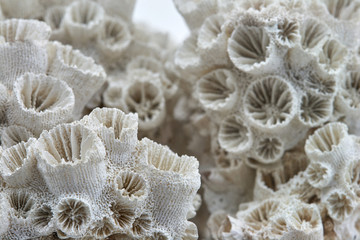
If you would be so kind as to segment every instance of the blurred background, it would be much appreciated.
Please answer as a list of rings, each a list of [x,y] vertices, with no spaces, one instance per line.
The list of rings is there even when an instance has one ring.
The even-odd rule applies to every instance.
[[[171,38],[177,43],[181,43],[190,33],[184,21],[181,16],[177,11],[172,1],[170,0],[137,0],[133,17],[134,21],[139,22],[144,22],[148,24],[154,28],[161,31],[169,33]]]

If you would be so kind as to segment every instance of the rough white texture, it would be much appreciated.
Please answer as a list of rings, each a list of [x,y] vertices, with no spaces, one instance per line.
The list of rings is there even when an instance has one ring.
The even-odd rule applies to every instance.
[[[356,100],[343,100],[354,95],[357,78],[355,74],[348,74],[346,70],[350,67],[352,57],[358,45],[357,41],[348,42],[326,23],[326,19],[333,18],[330,13],[325,16],[318,16],[314,13],[327,5],[321,1],[309,2],[305,1],[303,5],[287,6],[288,1],[270,1],[258,5],[250,6],[234,3],[233,12],[214,7],[215,14],[204,19],[200,28],[192,34],[177,51],[175,61],[180,68],[193,75],[186,79],[188,83],[196,86],[195,91],[191,93],[199,102],[201,106],[218,128],[218,137],[213,141],[218,141],[221,147],[228,152],[237,156],[255,159],[260,164],[269,164],[279,161],[285,151],[294,147],[304,136],[311,127],[321,126],[324,122],[339,118],[333,114],[333,109],[338,105],[350,104]],[[357,112],[352,114],[345,114],[347,121],[355,125],[353,116],[360,113],[352,103],[352,107],[339,106],[335,109],[341,113],[346,111]],[[190,2],[178,9],[185,19],[196,19],[197,23],[201,22],[195,15],[187,16],[182,9],[190,9]],[[349,34],[359,36],[358,32],[354,28]],[[202,8],[194,3],[191,7],[195,9]],[[311,12],[304,16],[300,11]],[[356,24],[355,20],[347,20],[352,24]]]
[[[27,73],[18,78],[14,85],[12,96],[7,111],[8,124],[13,125],[19,125],[28,127],[31,132],[38,136],[45,129],[50,129],[56,126],[57,124],[69,121],[72,117],[75,101],[74,95],[72,90],[65,82],[42,74],[36,75],[31,73]]]
[[[137,115],[128,115],[116,109],[97,108],[81,120],[66,124],[61,124],[47,131],[43,131],[39,138],[21,142],[3,151],[1,158],[1,177],[5,180],[1,189],[0,204],[2,225],[0,229],[0,239],[32,239],[42,237],[51,238],[53,231],[60,239],[77,238],[102,239],[122,234],[124,238],[139,239],[158,239],[159,235],[167,239],[197,239],[197,227],[186,219],[194,209],[193,202],[196,198],[196,193],[200,186],[200,176],[198,172],[198,161],[193,157],[184,156],[180,157],[169,149],[148,139],[137,140]]]
[[[74,77],[78,82],[66,82],[74,90],[75,100],[75,109],[82,109],[85,105],[89,111],[98,106],[114,107],[126,112],[137,112],[139,117],[139,127],[142,135],[151,136],[156,136],[156,131],[160,131],[162,135],[169,135],[159,127],[165,123],[166,116],[171,123],[172,102],[165,104],[165,102],[174,99],[178,89],[177,82],[178,76],[173,63],[173,47],[167,35],[156,31],[144,24],[135,24],[130,20],[136,0],[117,1],[111,0],[80,0],[78,1],[35,1],[41,6],[40,15],[29,15],[24,12],[24,17],[35,17],[43,19],[52,29],[50,39],[70,45],[84,54],[93,58],[95,62],[103,66],[107,74],[106,83],[98,79],[106,78],[98,66],[83,62],[82,58],[77,51],[68,53],[69,49],[65,47],[57,51],[53,50],[55,66],[50,67],[49,72],[64,81],[70,77]],[[0,5],[9,10],[5,13],[6,18],[18,16],[20,12],[10,10],[14,8],[9,1],[3,1]],[[67,69],[74,63],[79,68],[75,70]],[[88,81],[90,88],[83,85],[84,78]],[[75,111],[74,116],[81,117],[82,112]],[[21,1],[17,0],[12,3],[21,5]],[[146,91],[141,94],[141,90],[144,86]],[[96,90],[95,96],[89,89]],[[142,86],[134,87],[140,81]]]
[[[26,128],[37,137],[45,129],[50,129],[60,123],[67,122],[80,117],[87,103],[105,81],[105,73],[102,67],[96,65],[92,59],[83,55],[69,46],[64,46],[57,42],[48,41],[50,34],[50,28],[43,22],[32,20],[11,19],[0,22],[0,36],[2,40],[0,47],[2,49],[1,60],[2,75],[1,82],[8,89],[3,94],[8,96],[6,101],[2,100],[1,105],[7,107],[1,113],[6,115],[2,122],[8,125],[18,125]]]
[[[321,189],[321,198],[326,203],[329,215],[335,220],[341,222],[349,217],[357,207],[357,203],[359,187],[357,182],[358,178],[358,167],[359,161],[358,157],[359,151],[359,140],[356,136],[348,135],[348,129],[346,125],[341,123],[332,123],[318,130],[306,141],[305,150],[310,160],[310,164],[306,171],[306,176],[310,184],[314,187]]]
[[[289,198],[289,199],[284,198],[280,201],[276,199],[269,199],[259,204],[255,204],[249,209],[238,214],[236,218],[229,217],[225,220],[225,224],[219,229],[222,231],[223,239],[297,239],[301,240],[310,239],[323,239],[323,228],[319,211],[314,204],[305,204],[298,200]]]
[[[359,56],[360,36],[359,1],[335,0],[297,1],[279,0],[211,1],[181,1],[173,0],[192,32],[176,51],[174,60],[182,77],[181,82],[185,95],[176,108],[180,113],[174,116],[187,124],[189,143],[188,149],[197,153],[204,180],[204,199],[210,214],[208,234],[203,224],[199,225],[202,236],[208,237],[209,231],[214,238],[243,239],[319,239],[336,236],[340,239],[352,239],[358,235],[353,214],[357,206],[356,195],[352,187],[345,187],[344,178],[349,178],[344,169],[354,168],[349,165],[357,157],[346,149],[354,143],[344,141],[339,149],[350,154],[343,158],[334,150],[324,156],[322,161],[313,159],[321,155],[311,153],[304,141],[308,135],[328,122],[341,122],[347,125],[351,134],[359,135]],[[324,227],[324,232],[319,228],[302,236],[286,231],[273,236],[261,225],[267,219],[260,219],[258,229],[247,228],[248,222],[242,216],[226,225],[223,236],[216,230],[227,214],[233,217],[245,201],[249,207],[257,205],[254,201],[262,201],[271,197],[285,196],[296,192],[299,204],[320,201],[317,215],[321,214],[318,224],[330,225],[329,221],[336,222],[334,227]],[[343,206],[345,211],[332,209],[329,205]],[[244,166],[254,169],[244,174],[241,170]],[[231,225],[236,226],[231,234],[226,236]],[[348,159],[340,164],[336,157]],[[298,196],[302,190],[304,196]]]
[[[41,19],[46,22],[49,26],[36,21],[30,27],[35,30],[27,34],[30,38],[41,30],[44,37],[61,42],[81,51],[85,55],[91,57],[106,70],[107,78],[99,67],[83,61],[76,50],[69,53],[68,47],[63,47],[60,51],[52,50],[53,60],[49,59],[50,64],[54,59],[55,66],[51,66],[48,72],[65,81],[73,89],[75,97],[74,115],[78,119],[83,115],[82,109],[85,105],[87,111],[103,106],[118,108],[126,112],[137,112],[139,116],[139,126],[141,135],[158,139],[171,138],[169,133],[161,128],[162,124],[173,125],[172,111],[178,89],[177,83],[179,76],[173,63],[173,57],[174,47],[167,34],[156,31],[146,24],[132,22],[132,15],[136,0],[80,0],[76,1],[70,0],[61,1],[53,0],[49,1],[37,0],[32,0],[24,6],[27,10],[21,11],[18,6],[23,5],[22,0],[1,0],[0,5],[5,19],[16,18],[32,18]],[[134,103],[125,95],[134,95],[133,85],[134,73],[139,71],[150,72],[142,74],[141,78],[145,85],[151,84],[151,88],[157,88],[156,93],[152,90],[139,102]],[[41,68],[48,63],[40,63],[29,66],[32,72],[42,72]],[[76,70],[67,68],[74,64],[78,66]],[[67,82],[68,78],[74,78],[80,81]],[[83,84],[84,79],[88,80],[88,86]],[[159,79],[160,83],[153,83],[155,78]],[[157,99],[152,99],[154,93]],[[4,65],[8,64],[5,58]],[[138,89],[135,94],[140,94]],[[8,87],[12,88],[12,82]],[[4,77],[9,74],[3,73]],[[100,80],[106,78],[105,82]]]
[[[212,231],[212,236],[216,239],[328,239],[355,239],[359,237],[360,233],[356,225],[359,218],[359,187],[358,183],[359,169],[359,137],[348,134],[346,125],[342,123],[330,123],[315,131],[307,140],[305,146],[306,155],[298,151],[286,153],[281,164],[271,169],[257,170],[254,191],[253,201],[241,204],[235,217],[222,213],[218,211],[210,218],[208,224]]]
[[[286,0],[243,0],[173,1],[192,31],[191,35],[175,53],[165,34],[157,33],[147,26],[130,22],[135,1],[87,1],[31,0],[18,7],[20,1],[0,0],[0,19],[17,17],[41,19],[48,24],[34,20],[9,20],[0,22],[0,119],[1,137],[0,202],[1,238],[8,239],[197,239],[199,230],[200,238],[233,239],[359,239],[359,147],[360,85],[359,0],[339,0],[292,1]],[[193,157],[179,156],[148,138],[156,139],[179,152],[199,155],[204,185],[202,192],[206,205],[201,206],[199,219],[188,222],[200,205],[199,195],[195,195],[199,185],[198,163]],[[131,114],[127,115],[116,109],[96,109],[90,115],[82,117],[98,106],[114,107]],[[208,233],[203,230],[207,220]]]
[[[124,96],[125,110],[139,113],[127,115],[118,109],[96,109],[83,118],[87,105],[94,109],[94,99],[100,96],[106,87],[106,75],[103,67],[79,51],[55,41],[47,40],[67,36],[63,40],[76,46],[99,40],[99,53],[104,53],[103,60],[114,61],[107,56],[117,53],[116,60],[126,51],[138,50],[138,46],[129,48],[133,42],[128,22],[129,13],[125,13],[123,20],[108,16],[99,4],[94,2],[79,1],[65,7],[60,2],[52,4],[38,3],[50,11],[44,18],[54,29],[52,34],[48,25],[36,20],[11,19],[0,22],[1,70],[1,109],[0,205],[2,225],[0,231],[0,239],[102,239],[106,238],[153,239],[197,239],[197,229],[194,223],[187,222],[188,218],[193,217],[198,206],[195,196],[201,184],[197,161],[194,157],[178,156],[168,148],[146,139],[138,140],[138,114],[144,129],[153,129],[163,122],[166,115],[165,98],[173,95],[176,90],[163,70],[162,62],[147,55],[143,56],[127,52],[131,59],[122,56],[126,64],[116,66],[121,69],[112,70],[120,75],[127,70],[130,80],[123,85],[125,92]],[[11,11],[10,2],[2,1],[8,11],[6,17],[21,13]],[[146,42],[149,35],[138,33]],[[59,15],[65,14],[64,22],[60,22]],[[103,58],[95,54],[96,60]],[[111,9],[109,1],[106,6]],[[162,42],[161,38],[153,40]],[[106,68],[111,67],[102,62]]]
[[[16,79],[26,72],[31,72],[36,74],[41,73],[46,73],[47,70],[48,60],[46,49],[46,40],[48,40],[51,30],[46,24],[35,20],[12,19],[10,20],[2,21],[0,26],[1,44],[0,50],[1,54],[0,62],[1,74],[1,81],[8,89],[12,89]]]

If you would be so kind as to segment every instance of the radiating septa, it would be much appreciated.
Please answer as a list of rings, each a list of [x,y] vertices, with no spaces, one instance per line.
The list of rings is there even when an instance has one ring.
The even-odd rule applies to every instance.
[[[12,126],[7,127],[2,130],[1,141],[1,146],[4,148],[8,148],[17,144],[21,142],[27,142],[30,138],[34,137],[33,133],[28,130],[27,128],[20,126],[16,125],[12,125]]]
[[[101,88],[106,80],[105,77],[106,75],[104,69],[100,66],[96,64],[92,58],[84,56],[79,50],[73,50],[71,46],[65,46],[56,42],[48,43],[47,49],[49,60],[48,74],[54,77],[64,81],[72,88],[75,98],[75,104],[73,114],[76,118],[80,118],[84,108],[93,95]]]
[[[171,229],[182,219],[186,219],[187,211],[200,185],[200,176],[198,172],[198,163],[196,159],[192,157],[184,156],[180,157],[172,152],[167,148],[155,143],[147,138],[143,138],[141,144],[147,145],[148,151],[148,162],[151,168],[151,173],[149,176],[149,201],[153,202],[153,216],[154,221],[164,228]],[[166,193],[167,198],[160,197],[159,192]],[[175,234],[179,234],[182,229],[177,229]]]
[[[48,130],[58,125],[58,124],[67,122],[71,120],[75,102],[73,91],[66,83],[60,80],[41,74],[36,75],[31,73],[28,73],[17,79],[14,85],[13,94],[8,110],[8,122],[11,124],[15,124],[26,127],[38,137],[43,130]]]
[[[335,166],[341,166],[352,160],[355,153],[354,148],[354,143],[352,139],[348,133],[348,127],[342,123],[336,122],[334,123],[330,123],[319,129],[315,131],[313,135],[308,138],[305,144],[305,151],[310,160],[314,162],[327,162]]]
[[[91,204],[84,199],[71,197],[67,197],[60,200],[56,207],[55,217],[57,225],[62,232],[68,237],[75,237],[75,238],[83,236],[89,225],[91,221],[92,217],[92,213]]]
[[[103,23],[103,26],[99,35],[97,39],[97,46],[103,56],[103,60],[110,62],[115,60],[121,56],[129,46],[132,40],[131,34],[127,24],[120,19],[114,18],[106,18]]]
[[[0,47],[0,77],[1,81],[8,89],[12,90],[15,80],[22,75],[29,72],[34,73],[45,73],[48,64],[46,50],[43,45],[44,45],[43,41],[49,39],[51,30],[48,25],[42,22],[34,20],[12,19],[10,20],[0,21],[0,38],[3,43]]]
[[[1,168],[1,174],[5,181],[8,186],[13,187],[27,187],[31,186],[36,183],[37,174],[36,165],[36,159],[33,151],[34,139],[30,139],[29,141],[25,142],[21,142],[13,146],[8,148],[3,151],[0,159],[2,167]]]
[[[64,15],[63,20],[64,27],[68,33],[71,39],[71,42],[75,45],[80,45],[90,41],[97,35],[101,27],[102,22],[104,21],[105,13],[104,9],[100,5],[95,2],[91,1],[81,0],[74,2],[69,6],[68,6]]]
[[[99,137],[93,131],[78,123],[74,124],[66,124],[60,125],[48,131],[44,131],[41,135],[38,141],[36,154],[38,161],[38,167],[50,191],[56,195],[79,193],[83,193],[96,199],[100,195],[105,184],[107,173],[105,159],[105,148]]]
[[[124,95],[124,101],[129,112],[137,113],[139,120],[139,128],[144,131],[151,130],[157,127],[164,121],[166,112],[165,101],[164,95],[161,86],[161,81],[158,74],[155,74],[144,69],[132,70],[130,78],[132,82],[128,87],[126,92]]]
[[[121,166],[125,166],[134,165],[131,162],[131,155],[134,149],[138,142],[137,137],[138,126],[137,121],[137,116],[134,114],[124,114],[121,110],[113,108],[95,108],[90,114],[90,115],[84,118],[81,121],[95,131],[102,140],[104,142],[108,157],[111,162],[116,165]]]

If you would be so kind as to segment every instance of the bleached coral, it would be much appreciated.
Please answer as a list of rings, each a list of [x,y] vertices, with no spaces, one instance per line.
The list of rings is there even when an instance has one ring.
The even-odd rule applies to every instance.
[[[14,85],[12,98],[9,103],[7,115],[9,125],[18,125],[28,127],[31,132],[38,136],[45,129],[50,129],[60,123],[69,121],[72,117],[75,103],[75,98],[72,90],[65,82],[42,74],[36,75],[31,73],[27,73],[18,78]]]
[[[316,194],[321,201],[343,206],[344,213],[339,215],[329,211],[330,218],[335,221],[345,221],[342,215],[351,215],[355,208],[354,192],[345,190],[330,192],[321,192],[318,188],[332,183],[333,179],[346,175],[340,169],[329,166],[328,162],[314,162],[307,149],[309,161],[304,151],[306,137],[316,129],[329,122],[343,122],[348,125],[350,133],[359,134],[357,98],[358,100],[359,35],[358,1],[300,1],[272,0],[266,1],[249,0],[245,1],[202,1],[198,3],[191,3],[187,1],[173,1],[193,32],[178,49],[175,55],[175,62],[183,76],[181,81],[187,94],[190,114],[188,118],[194,132],[198,131],[200,136],[189,135],[192,145],[189,149],[199,148],[196,138],[209,139],[210,144],[198,153],[204,173],[204,198],[210,212],[216,216],[224,211],[233,216],[238,210],[238,205],[247,201],[260,201],[273,195],[285,185],[298,184],[309,187],[299,200],[305,202]],[[236,184],[228,184],[239,166],[245,164],[256,171],[256,176],[241,174]],[[246,235],[234,235],[232,239],[277,239],[281,237],[263,234],[250,236]],[[199,124],[193,119],[198,119],[201,114],[204,124]],[[215,220],[209,220],[209,226],[216,227]],[[311,172],[314,180],[304,181]],[[289,187],[287,191],[301,191],[296,188]],[[215,230],[210,229],[214,237],[219,237]],[[233,193],[237,193],[243,197],[234,197]],[[244,186],[241,181],[247,182],[249,186]],[[220,199],[220,192],[222,196],[222,202],[213,199]],[[333,183],[342,187],[344,183]],[[248,220],[241,220],[244,224],[248,224]],[[319,228],[315,235],[319,236]],[[214,175],[221,173],[221,177]]]
[[[102,67],[96,65],[92,59],[84,56],[78,51],[74,50],[69,46],[64,46],[60,43],[48,41],[50,30],[46,24],[39,21],[31,20],[12,19],[1,22],[1,36],[3,41],[0,45],[1,50],[3,74],[2,83],[6,88],[4,93],[7,98],[2,103],[4,116],[2,123],[6,125],[17,125],[22,127],[26,130],[21,134],[39,136],[44,129],[48,130],[61,123],[68,122],[80,117],[87,103],[105,81],[105,73]],[[18,136],[19,140],[27,140],[25,136]],[[5,136],[3,147],[9,139]],[[8,134],[15,130],[8,129]]]
[[[137,115],[126,115],[119,110],[103,108],[93,110],[91,114],[79,121],[61,124],[47,131],[43,131],[38,139],[32,138],[26,142],[21,142],[5,150],[1,157],[1,175],[4,179],[1,198],[1,208],[9,206],[8,213],[2,211],[1,215],[4,221],[1,231],[1,239],[27,239],[50,235],[55,231],[60,239],[92,237],[100,239],[121,233],[133,239],[141,239],[162,234],[172,239],[186,239],[191,235],[193,239],[197,238],[196,226],[187,221],[188,212],[193,208],[193,201],[200,186],[200,179],[197,160],[193,157],[184,156],[180,157],[167,148],[147,139],[137,140]]]
[[[5,19],[17,17],[42,19],[51,27],[50,39],[55,40],[79,50],[85,55],[91,57],[104,68],[107,74],[106,82],[100,83],[96,78],[105,76],[90,74],[87,70],[98,71],[92,66],[83,64],[81,58],[74,54],[68,57],[66,48],[59,52],[52,50],[56,56],[54,61],[59,61],[65,65],[50,70],[54,72],[65,70],[67,64],[76,63],[81,71],[77,72],[66,71],[70,74],[79,74],[76,79],[83,77],[89,78],[89,83],[93,80],[93,89],[97,89],[96,94],[91,93],[84,89],[79,90],[79,83],[69,84],[73,89],[76,98],[75,109],[80,105],[86,104],[87,112],[101,106],[118,108],[125,112],[135,112],[139,114],[139,128],[141,136],[150,137],[167,143],[161,139],[173,138],[172,135],[162,129],[161,125],[165,124],[169,126],[175,125],[172,114],[178,91],[178,74],[172,61],[174,48],[172,42],[166,34],[157,31],[142,23],[133,23],[132,16],[136,0],[116,1],[111,0],[45,1],[35,1],[23,13],[16,8],[22,1],[4,1],[0,1],[0,6],[3,10]],[[134,89],[135,81],[143,83],[151,88],[141,102],[137,102],[140,92]],[[63,80],[71,76],[58,76]],[[76,112],[77,118],[81,117],[81,112]],[[134,94],[137,96],[134,103],[132,99]]]
[[[224,225],[219,229],[222,231],[223,239],[323,239],[323,228],[320,213],[314,204],[305,204],[299,201],[289,198],[291,199],[284,199],[281,201],[274,199],[270,199],[256,205],[245,211],[240,212],[237,216],[237,218],[226,218]]]
[[[205,1],[173,1],[191,30],[191,34],[175,52],[169,38],[143,25],[132,23],[131,17],[135,1],[89,0],[48,1],[34,0],[26,2],[23,11],[16,6],[17,1],[0,0],[1,18],[33,18],[45,21],[11,19],[0,22],[0,89],[1,153],[0,236],[5,239],[191,239],[203,238],[226,239],[354,239],[359,237],[359,142],[360,74],[360,34],[359,1],[336,0],[296,1],[283,0]],[[160,140],[179,153],[190,153],[198,156],[204,185],[201,193],[205,203],[201,205],[200,194],[195,195],[200,185],[197,161],[192,157],[176,155],[168,148],[154,142],[148,138]],[[194,217],[199,208],[200,216],[191,223],[188,219]],[[92,110],[98,106],[112,107],[120,110],[106,108]]]
[[[334,98],[338,95],[339,87],[345,80],[347,66],[357,47],[356,42],[349,44],[333,29],[324,22],[324,18],[311,14],[306,16],[301,14],[301,10],[321,8],[321,3],[306,2],[302,5],[288,8],[285,1],[269,1],[258,9],[235,3],[232,12],[213,6],[215,13],[204,20],[202,26],[190,36],[178,50],[175,61],[179,67],[192,74],[188,81],[196,86],[196,91],[192,93],[218,128],[218,138],[213,141],[219,141],[221,147],[227,151],[243,157],[252,158],[261,163],[270,163],[279,161],[284,151],[292,148],[303,138],[310,127],[316,127],[333,118]],[[235,126],[232,132],[230,128],[228,115],[233,115],[242,126],[237,136]],[[197,58],[198,65],[191,64],[193,69],[187,68],[185,64],[191,62]],[[191,60],[183,54],[190,50],[194,56]],[[259,147],[246,148],[245,138],[249,143]],[[231,147],[230,139],[234,139],[236,148]],[[220,46],[215,48],[219,53],[212,50],[211,44]],[[187,47],[189,41],[194,41],[192,48]],[[196,16],[184,15],[187,20]],[[240,144],[235,142],[244,142],[244,147]],[[277,8],[277,4],[285,5]],[[355,29],[352,34],[358,34]]]
[[[107,83],[101,84],[101,88],[94,83],[94,89],[98,89],[95,97],[84,89],[77,92],[78,86],[74,89],[74,95],[78,97],[74,108],[85,103],[90,110],[98,106],[115,107],[127,112],[137,112],[139,116],[139,125],[142,135],[154,136],[153,131],[160,131],[159,126],[165,122],[166,112],[171,113],[173,107],[167,107],[166,100],[171,100],[177,90],[177,75],[172,63],[172,44],[167,35],[150,29],[146,25],[132,23],[131,18],[135,2],[134,0],[117,2],[110,0],[102,1],[78,0],[80,1],[55,1],[47,3],[39,1],[37,4],[41,6],[40,16],[36,15],[22,16],[27,18],[36,17],[44,20],[52,29],[50,39],[59,41],[65,44],[70,44],[73,48],[78,49],[84,54],[91,57],[107,71]],[[59,61],[65,65],[50,70],[56,72],[63,69],[72,62],[77,64],[82,71],[82,76],[89,78],[89,82],[93,80],[99,83],[95,76],[87,74],[87,70],[93,69],[93,66],[83,64],[81,58],[75,54],[69,57],[66,48],[56,54],[55,61]],[[141,100],[137,99],[141,95],[140,90],[134,90],[134,85],[139,85],[133,81],[139,81],[150,87],[150,93],[145,93],[146,99]],[[11,9],[15,7],[8,1],[2,1],[0,5],[5,9]],[[8,18],[15,17],[21,13],[14,11],[9,11],[4,15]],[[138,95],[134,103],[128,95]],[[147,99],[148,97],[153,98],[156,94],[156,99]],[[159,111],[159,114],[154,114],[154,111]],[[63,76],[63,80],[70,76]],[[16,3],[21,1],[12,1]],[[90,102],[88,100],[93,97]]]
[[[358,218],[359,201],[358,188],[359,163],[358,159],[359,145],[359,137],[348,134],[346,125],[342,123],[330,123],[316,131],[306,140],[305,151],[308,158],[301,157],[293,158],[297,155],[288,156],[283,165],[272,170],[258,170],[254,190],[254,202],[241,204],[235,218],[227,215],[223,216],[217,226],[210,225],[214,230],[213,237],[223,239],[245,239],[249,237],[253,239],[286,239],[290,238],[303,239],[329,239],[356,239],[360,234],[355,225]],[[293,159],[298,159],[298,163],[292,163]],[[208,223],[213,224],[214,219]]]
[[[1,218],[4,222],[0,232],[1,239],[97,238],[117,238],[118,234],[124,238],[139,239],[165,236],[169,239],[177,238],[197,237],[197,230],[195,225],[186,220],[194,215],[193,202],[200,184],[197,159],[185,156],[179,157],[168,148],[157,144],[148,139],[138,140],[138,116],[134,114],[127,115],[118,109],[96,109],[89,115],[83,117],[94,98],[103,92],[106,81],[105,69],[79,51],[49,39],[55,39],[46,23],[35,20],[12,19],[0,22],[0,30],[2,54],[1,117],[1,207]],[[151,57],[136,57],[127,68],[131,70],[135,83],[120,85],[130,90],[125,95],[132,110],[138,113],[147,128],[156,127],[165,119],[165,97],[175,93],[171,85],[166,85],[163,92],[163,82],[170,83],[162,69],[162,65]],[[75,26],[69,37],[80,32],[98,35],[103,24],[104,10],[97,9],[98,3],[82,1],[73,3],[66,10],[67,17],[65,23],[59,23],[59,16],[46,15],[48,20],[54,21],[53,27],[60,27],[54,34],[61,35],[61,27],[68,21],[69,29]],[[121,53],[132,41],[120,21],[108,21],[103,37],[117,33],[120,38],[125,34],[128,39],[112,48],[112,40],[103,41],[102,49],[106,52],[117,51]],[[82,21],[92,22],[92,15],[100,25],[89,24],[95,29],[84,29]],[[81,19],[92,10],[95,16],[90,14],[88,19]],[[82,40],[94,39],[92,35]],[[58,8],[54,14],[61,14]],[[7,18],[13,13],[9,10]],[[11,4],[3,0],[2,4]]]

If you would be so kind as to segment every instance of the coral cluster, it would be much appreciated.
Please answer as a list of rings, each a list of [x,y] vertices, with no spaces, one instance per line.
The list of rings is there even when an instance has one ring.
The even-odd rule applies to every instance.
[[[2,97],[1,106],[2,112],[1,123],[4,127],[2,137],[2,146],[8,147],[17,142],[24,141],[33,136],[38,137],[43,130],[48,130],[62,123],[69,122],[81,117],[86,106],[90,99],[104,84],[106,75],[104,69],[95,63],[93,59],[85,56],[70,46],[66,46],[56,42],[49,41],[51,30],[45,23],[34,20],[23,20],[13,19],[0,22],[0,34],[2,41],[0,45],[1,50],[1,85]]]
[[[111,0],[45,1],[34,0],[27,11],[23,12],[17,8],[22,1],[14,1],[2,0],[0,4],[3,14],[3,18],[33,18],[46,22],[52,29],[50,39],[59,42],[70,45],[75,49],[79,50],[85,55],[91,57],[104,68],[107,75],[106,81],[87,104],[87,108],[89,112],[96,107],[101,106],[118,108],[125,112],[137,112],[139,117],[139,129],[142,136],[150,136],[166,143],[165,139],[170,138],[169,133],[159,126],[164,124],[171,125],[173,120],[172,115],[173,106],[176,99],[178,74],[175,69],[173,62],[173,45],[168,36],[151,28],[144,24],[132,23],[132,15],[136,1],[130,0],[120,2]]]
[[[209,146],[199,153],[205,189],[204,198],[211,217],[207,224],[214,238],[225,238],[229,224],[225,224],[224,235],[217,235],[218,226],[226,215],[237,216],[236,222],[229,218],[234,231],[231,239],[289,239],[306,239],[323,238],[322,225],[326,222],[324,211],[306,204],[317,199],[328,207],[330,203],[340,209],[347,202],[351,207],[343,213],[334,213],[331,207],[327,208],[329,220],[334,221],[337,236],[341,238],[343,231],[339,228],[345,220],[337,215],[350,215],[356,207],[355,192],[345,190],[345,181],[330,180],[345,175],[344,171],[340,170],[338,161],[328,157],[326,164],[315,159],[305,143],[306,136],[326,123],[339,121],[345,123],[352,134],[360,134],[357,120],[360,115],[359,99],[359,16],[360,2],[339,0],[295,1],[280,0],[258,1],[221,1],[211,0],[194,2],[173,0],[192,32],[175,54],[175,62],[183,76],[182,84],[189,87],[184,88],[194,117],[189,116],[194,128],[205,139],[209,139]],[[284,229],[279,232],[275,225],[279,223],[278,217],[286,212],[301,211],[309,212],[310,219],[316,218],[311,231],[296,225],[292,219],[280,226]],[[288,197],[280,202],[256,203],[272,196],[278,190]],[[330,135],[320,142],[332,146]],[[315,191],[332,181],[335,181],[320,193]],[[255,226],[249,219],[250,214],[259,223]],[[307,195],[302,197],[292,197],[292,192]],[[351,154],[345,158],[349,165],[353,160]],[[242,204],[238,214],[240,203],[246,203],[249,208],[245,211]],[[189,136],[196,147],[199,143],[193,136]],[[333,186],[341,186],[341,190],[335,190]],[[267,210],[259,213],[259,207]],[[300,210],[293,206],[294,201],[298,206]],[[329,200],[331,193],[336,194]]]
[[[307,140],[305,146],[306,157],[285,159],[283,166],[270,172],[258,171],[254,189],[254,202],[241,204],[235,218],[225,214],[217,213],[210,219],[209,224],[213,225],[214,236],[223,239],[347,239],[357,239],[360,234],[358,223],[360,218],[359,211],[359,169],[360,165],[359,158],[359,137],[348,134],[347,126],[342,123],[330,123],[315,131]],[[215,226],[216,219],[221,222]]]
[[[106,82],[87,105],[90,110],[98,106],[114,107],[126,112],[138,112],[140,131],[146,135],[151,135],[151,131],[159,130],[159,126],[164,123],[167,113],[167,107],[177,90],[177,76],[172,63],[172,45],[167,35],[150,29],[145,25],[133,23],[131,19],[135,3],[134,0],[120,1],[101,0],[97,1],[81,0],[79,1],[59,1],[47,2],[35,1],[39,3],[31,6],[33,14],[20,16],[24,18],[34,18],[45,21],[52,29],[50,39],[62,42],[80,50],[84,54],[93,58],[95,62],[103,66],[107,74]],[[5,18],[19,17],[19,9],[12,7],[15,3],[21,1],[0,1]],[[43,9],[40,12],[37,8]]]
[[[0,199],[1,239],[80,239],[145,239],[197,239],[197,227],[186,219],[194,216],[197,198],[195,194],[201,185],[197,159],[186,156],[180,157],[166,148],[146,138],[138,140],[138,114],[126,114],[115,108],[94,109],[89,115],[82,118],[91,99],[100,90],[106,80],[106,74],[103,68],[95,63],[91,57],[84,56],[80,51],[50,40],[51,29],[46,23],[35,20],[12,19],[0,22],[1,103],[1,118]]]
[[[193,210],[193,201],[200,184],[200,176],[198,172],[198,161],[193,157],[184,156],[180,157],[166,148],[144,137],[141,141],[137,141],[137,115],[127,115],[117,109],[97,108],[78,122],[60,124],[48,131],[43,131],[38,139],[31,138],[26,142],[22,142],[3,150],[1,158],[1,174],[3,181],[1,196],[1,209],[2,225],[0,233],[1,239],[28,239],[38,237],[51,237],[55,231],[57,237],[62,239],[86,237],[101,239],[112,236],[108,239],[142,239],[146,237],[153,239],[197,239],[197,227],[187,220]]]
[[[26,1],[0,0],[0,60],[0,121],[1,133],[0,168],[0,239],[198,239],[209,239],[356,239],[360,237],[360,123],[360,0],[240,0],[172,0],[191,31],[191,35],[177,48],[167,36],[141,24],[131,22],[135,0],[30,0]],[[202,173],[203,187],[201,191],[205,204],[201,203],[199,167]],[[193,157],[176,155],[170,148],[181,154],[195,155],[201,164]],[[198,216],[190,222],[199,207]],[[153,140],[163,143],[170,147],[157,144]]]
[[[175,63],[190,76],[187,81],[196,86],[192,94],[217,128],[214,138],[219,144],[221,148],[234,155],[253,159],[260,164],[270,164],[279,161],[284,152],[294,147],[305,135],[310,128],[317,127],[330,120],[336,120],[344,115],[346,123],[351,124],[351,114],[345,113],[350,107],[354,115],[359,113],[356,102],[359,98],[356,94],[358,78],[356,72],[358,68],[353,60],[357,57],[358,41],[350,41],[350,36],[356,39],[359,35],[358,29],[349,29],[345,37],[340,31],[351,26],[358,26],[357,16],[355,11],[359,8],[339,9],[345,11],[344,16],[334,16],[327,9],[331,3],[319,1],[310,2],[266,1],[245,1],[241,3],[233,3],[231,11],[215,1],[204,1],[193,7],[191,14],[184,11],[189,3],[181,1],[175,1],[187,22],[196,19],[197,11],[207,11],[201,15],[205,18],[201,24],[196,20],[198,25],[176,54]],[[317,11],[322,11],[322,15],[316,15]],[[209,9],[200,5],[206,3]]]

